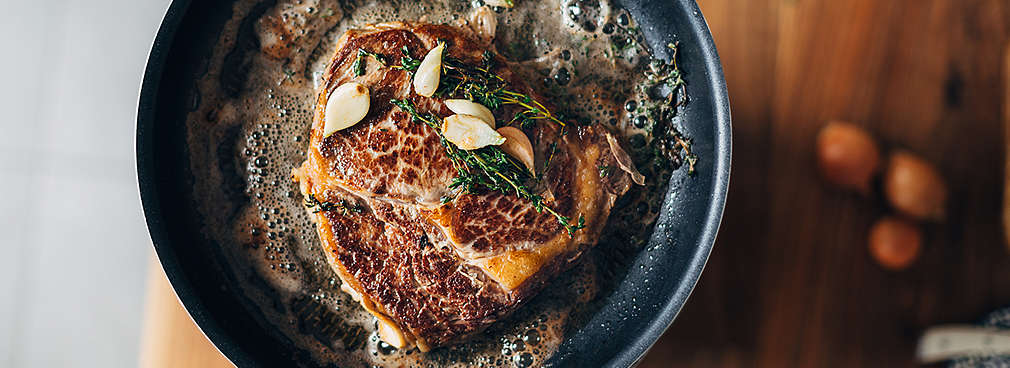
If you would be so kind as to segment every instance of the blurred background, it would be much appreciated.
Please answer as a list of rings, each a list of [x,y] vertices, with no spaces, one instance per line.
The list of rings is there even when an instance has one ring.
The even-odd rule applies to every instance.
[[[56,0],[52,1],[4,1],[0,19],[1,67],[6,71],[5,88],[0,89],[3,132],[0,136],[0,189],[3,195],[0,227],[4,266],[0,267],[0,367],[129,367],[138,363],[146,277],[151,248],[139,201],[134,164],[134,128],[139,87],[150,48],[169,0],[114,0],[96,1]]]
[[[1002,222],[1007,113],[1007,46],[1010,39],[1010,4],[1005,0],[699,0],[721,53],[732,102],[734,126],[733,178],[724,223],[706,271],[682,314],[643,362],[642,367],[915,366],[915,344],[923,330],[940,323],[974,323],[991,311],[1010,304],[1010,264]],[[6,265],[0,268],[0,367],[50,367],[227,366],[191,323],[151,260],[151,248],[137,194],[133,141],[137,98],[146,59],[168,0],[110,0],[95,2],[57,0],[44,2],[8,2],[0,20],[0,41],[10,82],[0,93],[4,132],[0,136],[0,187],[6,195],[0,221]],[[819,133],[826,123],[837,120],[850,122],[878,146],[882,165],[863,191],[839,188],[818,172]],[[880,173],[897,150],[907,150],[929,164],[946,184],[946,213],[942,219],[910,219],[886,196]],[[879,253],[868,245],[869,234],[881,218],[898,214],[920,237],[913,253]],[[886,256],[912,255],[894,262]]]

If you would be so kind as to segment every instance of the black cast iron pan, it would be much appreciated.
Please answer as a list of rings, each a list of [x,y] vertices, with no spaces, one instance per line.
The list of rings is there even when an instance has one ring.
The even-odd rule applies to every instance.
[[[557,353],[545,364],[549,366],[590,366],[627,367],[638,361],[672,322],[688,298],[703,269],[713,245],[722,216],[730,172],[731,130],[729,103],[719,59],[705,20],[693,0],[619,0],[638,22],[651,49],[666,51],[665,45],[671,38],[680,41],[680,63],[686,71],[690,101],[683,112],[685,133],[694,140],[694,151],[700,158],[696,176],[687,177],[686,170],[677,170],[670,180],[666,202],[648,247],[656,249],[635,258],[625,278],[612,292],[603,296],[602,307],[585,323],[571,330]],[[222,271],[209,240],[201,234],[201,224],[193,206],[192,182],[199,179],[188,172],[189,151],[185,143],[184,120],[193,106],[194,83],[232,10],[229,1],[198,1],[176,0],[168,10],[151,51],[143,83],[138,112],[137,139],[137,160],[140,191],[149,230],[161,263],[181,301],[199,326],[224,355],[240,367],[290,366],[292,362],[306,361],[308,353],[299,351],[255,321],[236,294],[235,281]],[[619,303],[633,295],[637,299],[638,313],[622,314]],[[647,294],[640,287],[646,279],[651,286]]]

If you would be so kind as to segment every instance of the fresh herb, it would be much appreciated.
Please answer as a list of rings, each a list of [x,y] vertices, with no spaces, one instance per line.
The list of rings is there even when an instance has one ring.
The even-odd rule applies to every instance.
[[[463,192],[474,193],[482,189],[500,192],[504,194],[513,194],[522,199],[529,200],[538,213],[547,212],[555,217],[572,238],[576,231],[585,227],[584,217],[580,215],[578,221],[573,225],[570,217],[562,215],[545,203],[542,197],[534,192],[526,183],[534,176],[522,163],[504,152],[498,146],[488,146],[474,150],[461,150],[441,134],[442,120],[433,114],[418,112],[412,101],[392,99],[391,103],[408,113],[415,123],[423,123],[430,127],[438,136],[457,172],[457,176],[450,185],[449,189],[460,188]],[[452,199],[442,198],[444,203]]]
[[[544,168],[541,174],[541,176],[547,173],[550,167],[552,160],[557,149],[557,142],[551,142],[550,147],[549,145],[548,152],[546,160],[545,158]]]
[[[359,48],[356,58],[351,67],[353,71],[356,76],[360,76],[364,75],[366,70],[365,65],[365,58],[369,57],[380,63],[383,66],[388,66],[385,56],[380,54],[368,51],[362,48]]]
[[[664,85],[670,90],[667,96],[667,101],[672,103],[675,98],[679,98],[673,107],[676,108],[686,103],[686,83],[683,79],[683,76],[677,64],[678,48],[678,43],[668,43],[667,46],[671,51],[671,55],[670,62],[665,62],[657,59],[650,63],[649,67],[645,74],[650,83],[650,88],[655,88]]]
[[[602,178],[610,177],[613,172],[613,167],[608,165],[598,165],[599,175]]]
[[[331,17],[332,16],[336,14],[332,8],[326,8],[326,9],[323,13],[322,17],[325,18]]]
[[[335,203],[331,202],[319,202],[313,194],[309,194],[304,200],[304,206],[312,210],[313,213],[336,211],[341,211],[344,216],[348,215],[350,213],[360,213],[364,210],[359,206],[351,204],[343,200]]]
[[[289,69],[285,68],[282,71],[284,77],[280,82],[279,80],[278,85],[280,85],[286,81],[288,82],[292,82],[293,84],[293,78],[296,74],[295,72]]]
[[[392,68],[405,70],[411,72],[415,72],[419,66],[421,62],[421,60],[411,57],[410,53],[407,47],[403,45],[402,49],[401,64],[392,66]]]
[[[505,105],[517,105],[523,108],[507,124],[511,125],[517,123],[525,128],[531,127],[537,120],[546,120],[554,122],[564,129],[566,125],[558,115],[553,113],[540,102],[525,94],[508,89],[508,85],[503,78],[492,72],[495,65],[493,56],[489,51],[485,51],[480,65],[476,66],[468,65],[455,58],[448,57],[443,60],[443,74],[436,95],[447,98],[464,98],[478,102],[493,110]]]
[[[671,51],[671,58],[669,62],[658,60],[653,61],[645,73],[649,83],[646,87],[646,93],[656,95],[662,91],[667,95],[659,97],[663,102],[646,108],[646,112],[653,124],[645,128],[653,135],[652,145],[656,151],[658,156],[672,162],[687,162],[689,174],[695,174],[695,165],[698,159],[696,155],[691,152],[691,142],[672,126],[672,121],[679,107],[687,102],[687,85],[677,64],[678,44],[670,42],[667,46]]]
[[[365,65],[367,58],[371,58],[379,63],[384,67],[390,67],[394,69],[399,69],[411,72],[415,72],[422,61],[411,57],[409,51],[406,46],[402,46],[402,55],[400,59],[400,65],[390,65],[387,56],[379,53],[373,52],[360,48],[359,49],[354,62],[352,64],[351,69],[356,76],[364,75],[366,70]]]

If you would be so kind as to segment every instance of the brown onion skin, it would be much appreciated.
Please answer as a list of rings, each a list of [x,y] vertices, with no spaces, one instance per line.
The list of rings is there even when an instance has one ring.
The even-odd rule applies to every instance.
[[[880,167],[880,151],[876,142],[865,130],[851,123],[839,122],[832,122],[822,128],[817,138],[817,159],[820,172],[824,180],[841,189],[854,190],[867,196],[870,192],[873,176],[877,173]]]
[[[947,187],[942,177],[934,166],[925,160],[906,151],[899,150],[891,154],[884,176],[883,184],[885,197],[894,209],[912,218],[923,220],[941,220],[945,217],[947,196]]]
[[[868,242],[870,252],[875,261],[883,268],[894,271],[898,271],[908,268],[918,258],[922,245],[922,234],[918,226],[910,221],[894,216],[887,216],[877,221],[870,230]]]

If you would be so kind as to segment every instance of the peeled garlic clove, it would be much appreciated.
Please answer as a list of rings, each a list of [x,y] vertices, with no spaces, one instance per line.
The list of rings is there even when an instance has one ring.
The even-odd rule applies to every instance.
[[[396,326],[382,318],[378,318],[378,334],[381,340],[398,349],[401,349],[407,346],[407,341],[401,330]]]
[[[497,26],[497,20],[495,12],[488,6],[482,6],[474,11],[471,16],[471,26],[478,35],[483,39],[489,41],[495,37]]]
[[[358,83],[351,82],[343,84],[336,88],[330,95],[327,100],[324,118],[324,125],[323,134],[324,138],[329,136],[335,132],[352,126],[361,121],[366,115],[369,109],[370,103],[369,91],[368,88]]]
[[[433,96],[438,86],[440,81],[442,62],[442,56],[444,48],[444,43],[439,43],[436,47],[430,50],[423,59],[419,65],[417,70],[414,75],[413,84],[414,90],[417,94],[425,97],[429,97]]]
[[[479,118],[488,124],[491,128],[495,128],[495,118],[490,110],[486,107],[478,103],[463,99],[449,99],[444,102],[447,107],[455,114],[460,114],[471,115]]]
[[[471,115],[456,114],[445,118],[442,128],[443,136],[449,141],[453,143],[463,150],[472,150],[481,148],[490,145],[500,145],[505,143],[506,139],[479,118]]]
[[[498,128],[497,132],[505,138],[505,142],[500,147],[504,152],[517,159],[527,167],[531,173],[535,174],[533,149],[530,141],[524,132],[517,128],[509,126]]]
[[[485,4],[489,6],[495,6],[499,7],[510,8],[514,7],[514,1],[516,0],[484,0]]]

